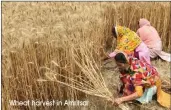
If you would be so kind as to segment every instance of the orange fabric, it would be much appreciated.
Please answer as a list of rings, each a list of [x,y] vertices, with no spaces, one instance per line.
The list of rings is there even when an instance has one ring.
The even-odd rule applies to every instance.
[[[143,94],[143,87],[141,86],[137,86],[136,85],[135,90],[139,97],[141,97]]]
[[[169,94],[165,92],[161,89],[161,81],[159,78],[156,82],[157,90],[157,99],[158,103],[159,103],[163,106],[169,108],[171,107],[170,100],[171,102],[170,98],[171,98],[170,94]]]

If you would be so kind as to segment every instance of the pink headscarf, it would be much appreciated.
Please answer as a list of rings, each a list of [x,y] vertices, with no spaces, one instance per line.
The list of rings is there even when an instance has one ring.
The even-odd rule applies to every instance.
[[[157,31],[154,27],[152,27],[150,23],[147,19],[143,18],[139,20],[139,24],[140,28],[137,30],[137,34],[138,34],[143,42],[150,48],[156,48],[156,44],[157,45],[160,40],[161,42],[161,40]],[[160,48],[158,47],[157,47],[158,49]],[[161,46],[160,47],[161,49]]]
[[[145,26],[151,26],[150,22],[148,20],[144,18],[143,18],[139,20],[139,25],[140,27]]]

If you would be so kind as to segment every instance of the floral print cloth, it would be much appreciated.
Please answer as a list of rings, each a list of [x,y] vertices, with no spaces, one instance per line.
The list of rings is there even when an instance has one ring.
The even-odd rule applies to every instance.
[[[121,26],[116,26],[115,29],[116,27],[117,39],[117,45],[116,49],[123,51],[127,53],[132,52],[134,51],[137,46],[138,48],[138,44],[139,46],[141,42],[142,42],[139,36],[133,31],[132,31],[128,28]]]
[[[124,87],[123,91],[124,95],[129,95],[135,92],[135,86],[142,86],[143,88],[148,87],[155,85],[155,79],[154,81],[155,76],[158,76],[158,73],[154,67],[149,64],[144,60],[138,60],[138,59],[134,57],[130,57],[129,55],[128,59],[129,59],[130,68],[128,70],[124,71],[119,71],[121,72],[120,77],[121,80],[124,85]]]

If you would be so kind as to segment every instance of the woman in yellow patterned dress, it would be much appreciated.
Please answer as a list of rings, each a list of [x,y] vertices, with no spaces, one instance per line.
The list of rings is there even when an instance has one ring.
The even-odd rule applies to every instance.
[[[111,58],[113,58],[116,54],[118,51],[122,51],[128,54],[132,54],[133,55],[137,58],[141,60],[146,60],[150,65],[150,56],[148,47],[143,43],[138,35],[133,31],[128,28],[121,26],[113,26],[112,31],[113,35],[117,40],[117,44],[116,49],[105,58],[103,59],[105,60]]]

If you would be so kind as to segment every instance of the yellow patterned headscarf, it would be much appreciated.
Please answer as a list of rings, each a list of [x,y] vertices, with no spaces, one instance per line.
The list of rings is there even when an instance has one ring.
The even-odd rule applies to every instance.
[[[115,28],[117,36],[117,45],[116,49],[123,51],[127,53],[133,52],[140,44],[142,42],[139,36],[133,31],[128,28],[121,26],[116,26]]]

